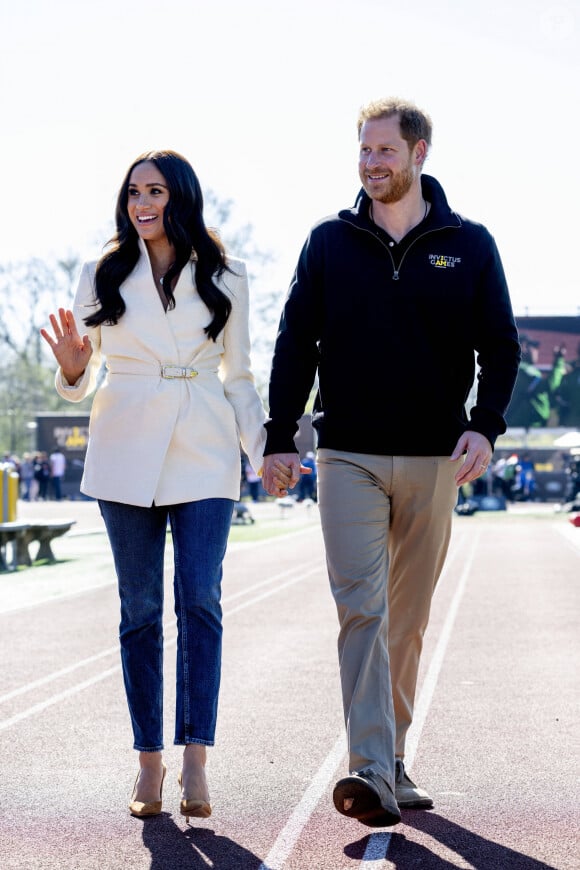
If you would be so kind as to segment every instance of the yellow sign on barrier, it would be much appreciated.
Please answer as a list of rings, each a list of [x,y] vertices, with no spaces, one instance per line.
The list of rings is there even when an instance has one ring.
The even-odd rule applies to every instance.
[[[12,522],[16,520],[19,483],[19,475],[11,464],[5,463],[0,463],[0,522]]]

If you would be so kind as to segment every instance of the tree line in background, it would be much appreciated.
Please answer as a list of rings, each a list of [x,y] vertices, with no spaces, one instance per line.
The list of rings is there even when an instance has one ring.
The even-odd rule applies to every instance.
[[[74,405],[60,398],[54,388],[55,360],[40,334],[40,328],[48,324],[48,315],[61,307],[71,305],[81,262],[81,257],[69,254],[66,258],[49,260],[33,258],[23,262],[0,263],[0,297],[2,301],[2,316],[0,320],[0,445],[1,455],[8,453],[20,456],[25,452],[35,450],[35,418],[38,413],[89,412],[92,396]],[[258,274],[272,259],[270,252],[259,250],[253,242],[253,229],[251,225],[235,226],[232,216],[232,200],[220,200],[212,190],[205,193],[205,222],[218,230],[228,252],[246,261],[250,278],[252,355],[257,385],[265,401],[269,364],[284,293],[279,288],[258,293],[253,289]],[[113,235],[112,225],[103,236],[107,239]]]

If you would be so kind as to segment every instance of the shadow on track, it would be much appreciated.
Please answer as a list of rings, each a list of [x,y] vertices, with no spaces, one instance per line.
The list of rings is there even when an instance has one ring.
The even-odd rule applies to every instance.
[[[557,870],[557,868],[512,849],[487,839],[433,812],[405,810],[402,815],[403,824],[426,834],[443,845],[450,851],[467,861],[477,870],[486,870],[510,868],[510,870]],[[427,870],[456,870],[457,864],[433,853],[427,846],[410,840],[397,828],[391,835],[386,858],[399,870],[408,870],[413,867],[421,867]],[[362,859],[368,843],[368,836],[352,843],[345,847],[344,851],[347,856],[353,859]]]
[[[212,829],[189,826],[185,830],[177,825],[169,813],[162,813],[158,816],[143,820],[143,842],[151,854],[150,870],[206,870],[210,867],[220,870],[257,870],[262,860],[227,837],[216,835]]]

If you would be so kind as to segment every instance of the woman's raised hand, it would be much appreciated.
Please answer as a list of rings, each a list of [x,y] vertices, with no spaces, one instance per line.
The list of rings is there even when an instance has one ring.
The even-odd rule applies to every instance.
[[[58,317],[52,313],[49,318],[54,334],[54,338],[45,328],[39,331],[49,345],[62,370],[64,379],[70,384],[74,384],[83,373],[92,355],[92,349],[88,335],[80,336],[78,332],[75,320],[72,311],[61,308],[58,311]]]

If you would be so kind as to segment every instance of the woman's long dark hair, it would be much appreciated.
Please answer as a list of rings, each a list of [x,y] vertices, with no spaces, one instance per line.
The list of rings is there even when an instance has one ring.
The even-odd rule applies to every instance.
[[[139,237],[129,217],[127,204],[130,178],[135,167],[144,162],[152,162],[165,179],[169,192],[169,199],[164,211],[164,227],[168,239],[175,249],[175,261],[163,279],[163,288],[168,300],[168,308],[175,308],[175,301],[171,287],[172,281],[190,261],[193,252],[196,257],[196,286],[201,299],[214,317],[205,330],[207,335],[215,341],[228,319],[232,306],[230,299],[217,287],[212,279],[229,269],[224,248],[217,235],[206,227],[203,218],[203,196],[197,176],[188,161],[176,152],[167,150],[146,152],[136,159],[127,172],[118,195],[116,209],[116,233],[108,244],[108,249],[96,265],[96,295],[101,308],[83,321],[88,327],[104,324],[115,325],[126,310],[119,288],[134,268],[139,258]]]

